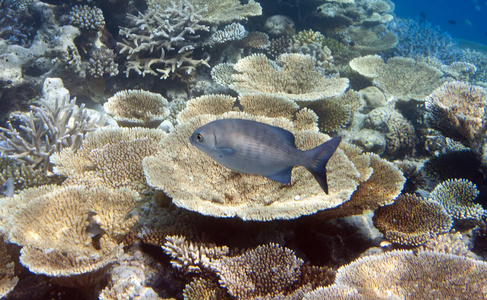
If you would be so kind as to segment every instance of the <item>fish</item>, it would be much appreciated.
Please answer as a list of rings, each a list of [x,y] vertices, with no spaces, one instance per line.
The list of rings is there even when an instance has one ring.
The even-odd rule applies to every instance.
[[[220,164],[232,170],[248,174],[260,175],[283,184],[289,184],[291,180],[291,172],[294,166],[304,166],[316,179],[325,193],[328,194],[328,187],[326,171],[326,163],[335,152],[342,138],[337,136],[310,150],[300,150],[295,145],[295,138],[292,133],[282,128],[255,121],[243,119],[219,119],[206,124],[196,129],[189,138],[191,144]]]
[[[450,19],[449,21],[448,19],[448,23],[452,25],[456,25],[458,23],[454,20]]]
[[[0,187],[0,193],[7,197],[12,197],[14,194],[14,181],[13,177],[9,177]]]

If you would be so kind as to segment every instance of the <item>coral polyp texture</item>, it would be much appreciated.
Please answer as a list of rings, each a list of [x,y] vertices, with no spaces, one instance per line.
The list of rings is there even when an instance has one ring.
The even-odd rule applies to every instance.
[[[427,119],[432,126],[441,131],[447,136],[461,141],[468,145],[483,132],[482,128],[484,120],[484,111],[487,100],[487,93],[483,88],[462,82],[455,82],[446,83],[432,92],[426,99],[425,105],[428,112]]]
[[[484,284],[487,279],[487,262],[476,260],[460,256],[426,251],[417,253],[410,251],[393,251],[386,254],[366,256],[339,268],[337,274],[335,283],[329,287],[319,288],[307,294],[304,299],[309,300],[328,299],[332,298],[337,299],[424,299],[425,295],[433,299],[453,299],[457,298],[480,299],[487,297],[487,291]]]
[[[312,56],[300,54],[282,54],[275,62],[268,59],[263,54],[254,54],[238,61],[234,66],[236,73],[232,75],[232,84],[229,86],[241,94],[248,93],[260,93],[275,94],[287,97],[296,101],[304,101],[315,100],[342,94],[348,87],[349,83],[348,79],[339,77],[335,75],[325,76],[315,67],[316,61]]]
[[[103,107],[108,114],[112,115],[120,126],[129,127],[134,127],[136,126],[152,128],[159,126],[162,121],[169,116],[168,100],[159,94],[141,90],[123,90],[110,97]]]
[[[138,194],[130,189],[115,189],[98,186],[94,187],[78,185],[60,187],[56,186],[45,186],[26,190],[12,198],[2,198],[2,208],[0,212],[0,226],[8,241],[23,247],[20,260],[31,272],[53,276],[72,276],[95,271],[115,261],[122,252],[120,242],[124,235],[135,223],[137,218],[129,214],[138,201]],[[99,239],[99,247],[93,240],[97,235]]]
[[[374,213],[373,221],[375,226],[380,230],[389,241],[410,246],[414,246],[422,244],[441,233],[449,231],[452,226],[452,219],[440,203],[434,201],[408,194],[402,194],[390,205],[379,207]]]
[[[80,5],[75,5],[70,12],[70,23],[84,30],[100,30],[104,28],[105,24],[104,16],[103,15],[103,11],[99,8],[95,7],[91,7],[87,5],[79,6]]]
[[[448,213],[455,219],[459,220],[466,219],[480,220],[485,213],[485,211],[479,203],[474,202],[478,195],[480,193],[475,184],[465,179],[449,179],[436,186],[434,190],[430,193],[429,197],[434,200],[437,201],[443,205]]]
[[[118,64],[114,61],[115,57],[114,51],[104,46],[96,50],[88,62],[87,69],[89,74],[95,78],[102,78],[105,76],[116,76],[119,72],[118,68]]]
[[[436,88],[440,86],[444,83],[443,73],[438,69],[423,62],[416,62],[413,58],[395,57],[388,59],[386,63],[379,55],[369,55],[355,58],[350,62],[350,67],[355,71],[371,80],[379,88],[385,93],[401,100],[407,100],[412,99],[423,100]]]

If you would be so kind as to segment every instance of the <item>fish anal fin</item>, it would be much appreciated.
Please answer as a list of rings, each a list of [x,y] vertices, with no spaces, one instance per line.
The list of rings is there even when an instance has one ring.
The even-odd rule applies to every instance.
[[[291,179],[292,165],[291,167],[285,168],[273,174],[267,175],[263,175],[266,177],[275,181],[279,182],[283,184],[287,184],[290,183]]]

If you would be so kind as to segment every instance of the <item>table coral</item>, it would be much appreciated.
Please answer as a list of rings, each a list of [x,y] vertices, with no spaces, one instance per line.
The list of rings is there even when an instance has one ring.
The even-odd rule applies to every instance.
[[[435,201],[422,198],[409,194],[402,194],[390,205],[380,207],[375,211],[373,219],[374,224],[384,235],[388,240],[392,242],[410,246],[415,246],[424,243],[439,234],[449,231],[453,223],[451,218],[442,205]]]
[[[374,84],[385,93],[401,100],[406,100],[413,99],[422,100],[436,88],[445,82],[442,71],[423,62],[417,62],[411,58],[395,57],[390,59],[386,62],[379,56],[373,55],[366,56],[355,58],[350,62],[350,66],[353,70],[366,77],[372,80]]]
[[[308,55],[296,54],[282,54],[275,62],[267,59],[264,54],[255,54],[241,59],[233,66],[236,72],[231,76],[232,84],[229,86],[240,94],[247,93],[261,93],[281,95],[297,101],[306,101],[315,100],[342,94],[348,87],[348,79],[335,76],[325,76],[315,67],[316,61],[314,58]]]
[[[334,296],[343,299],[424,299],[425,295],[435,299],[452,299],[457,298],[484,299],[487,295],[485,287],[487,268],[486,262],[455,255],[433,252],[392,251],[388,253],[363,257],[347,265],[340,267],[338,270],[335,284],[329,287],[319,288],[305,296],[305,300],[328,299]]]
[[[103,106],[106,112],[114,117],[114,118],[120,126],[129,127],[135,127],[137,126],[149,128],[155,128],[160,125],[161,122],[168,117],[169,113],[168,107],[169,103],[166,98],[157,93],[141,90],[122,90],[113,95]]]

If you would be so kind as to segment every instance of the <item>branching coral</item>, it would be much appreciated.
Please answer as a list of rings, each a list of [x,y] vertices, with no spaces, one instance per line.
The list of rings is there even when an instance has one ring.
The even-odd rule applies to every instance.
[[[124,27],[120,29],[120,34],[126,38],[118,44],[122,47],[119,53],[126,53],[129,60],[126,72],[127,78],[132,68],[140,75],[150,74],[155,75],[161,75],[161,79],[166,79],[171,73],[182,72],[191,73],[197,65],[208,64],[206,60],[191,59],[192,51],[198,44],[197,40],[200,36],[198,32],[209,31],[209,27],[200,23],[203,19],[202,13],[206,9],[202,7],[198,8],[186,0],[179,0],[179,2],[171,2],[170,5],[150,7],[145,14],[139,12],[139,16],[128,15],[132,27]]]
[[[366,77],[373,80],[374,85],[380,88],[383,92],[403,100],[415,99],[422,100],[436,88],[446,80],[442,78],[443,74],[440,70],[423,62],[415,62],[415,60],[409,58],[397,57],[392,58],[385,62],[378,55],[369,55],[362,57],[354,58],[350,63],[350,67],[357,72]]]
[[[430,124],[435,128],[440,130],[447,136],[461,141],[467,144],[471,143],[482,131],[484,112],[484,108],[487,102],[487,93],[483,88],[460,82],[447,82],[442,86],[433,91],[426,99],[425,106],[429,113],[427,117]]]
[[[267,59],[264,54],[255,54],[239,60],[234,66],[236,73],[232,75],[232,84],[229,86],[241,94],[246,93],[264,93],[284,96],[297,101],[304,101],[315,100],[342,94],[348,87],[348,79],[335,76],[323,76],[321,72],[315,68],[316,60],[309,55],[295,54],[282,54],[275,62]]]
[[[449,231],[453,223],[451,218],[442,205],[435,201],[425,199],[409,194],[402,194],[391,205],[379,207],[375,212],[373,218],[374,224],[384,235],[389,241],[410,246],[415,246],[424,243],[439,234]]]
[[[81,29],[86,30],[100,30],[104,28],[105,22],[102,10],[96,7],[90,7],[86,5],[81,6],[75,5],[69,13],[70,17],[70,22]]]
[[[434,200],[442,204],[450,215],[455,219],[461,220],[462,219],[469,219],[480,220],[485,212],[481,205],[473,202],[476,198],[479,192],[475,185],[466,179],[450,179],[441,183],[430,193],[429,197]]]
[[[469,258],[454,255],[432,252],[393,251],[380,255],[366,256],[338,269],[335,285],[324,288],[319,288],[305,296],[305,300],[322,299],[328,299],[334,297],[345,299],[424,299],[425,295],[435,299],[452,299],[457,298],[482,299],[487,296],[485,285],[487,270],[487,263]]]
[[[232,22],[233,21],[245,20],[249,17],[254,16],[258,16],[262,14],[262,9],[259,3],[253,0],[246,1],[246,4],[241,4],[241,2],[237,0],[216,0],[212,1],[202,0],[189,0],[187,4],[204,9],[201,13],[203,21],[206,24],[218,25]],[[171,0],[147,0],[149,7],[154,7],[158,6],[163,7],[169,7],[173,1]]]
[[[164,132],[153,129],[137,129],[103,128],[91,133],[87,135],[84,145],[79,151],[75,152],[67,150],[53,156],[51,160],[54,165],[54,172],[68,177],[66,183],[75,183],[86,182],[86,184],[99,184],[115,188],[118,187],[128,187],[141,192],[148,189],[146,184],[141,165],[143,158],[147,156],[154,155],[159,148],[157,145],[165,135]]]
[[[114,62],[115,56],[114,51],[107,47],[103,46],[99,49],[96,49],[93,54],[90,58],[88,62],[87,69],[90,75],[96,78],[102,78],[106,75],[107,76],[115,76],[119,74],[118,68],[118,64]]]
[[[477,259],[477,255],[471,251],[470,251],[468,243],[469,239],[464,238],[462,234],[458,232],[447,232],[449,233],[441,234],[429,240],[424,244],[417,248],[417,251],[428,251],[449,254],[467,257]]]
[[[274,297],[280,294],[284,294],[287,289],[292,286],[294,282],[298,280],[301,274],[300,268],[304,261],[299,258],[297,258],[292,250],[271,243],[246,252],[240,256],[230,257],[225,257],[211,261],[211,269],[216,272],[220,279],[220,284],[227,289],[230,294],[241,299],[247,299],[257,297]]]
[[[107,113],[113,116],[119,125],[129,127],[139,126],[153,128],[157,127],[169,115],[168,102],[164,97],[159,94],[141,90],[123,90],[110,97],[104,105],[104,108]]]
[[[93,130],[105,121],[103,118],[94,118],[90,116],[84,106],[78,107],[75,103],[75,99],[69,100],[69,96],[61,98],[56,98],[54,104],[50,104],[46,99],[43,103],[41,107],[31,106],[31,110],[25,125],[20,125],[18,130],[10,122],[7,128],[0,128],[4,134],[0,135],[0,140],[5,142],[5,146],[0,146],[0,150],[8,157],[22,161],[35,166],[41,166],[46,171],[50,168],[49,161],[49,157],[54,153],[68,148],[75,151],[81,146],[84,135],[88,132]]]

